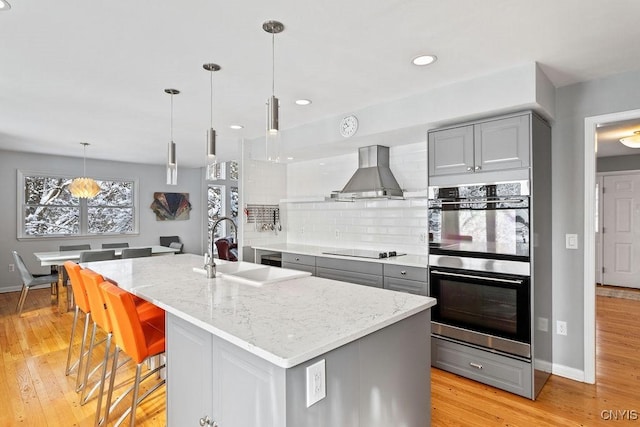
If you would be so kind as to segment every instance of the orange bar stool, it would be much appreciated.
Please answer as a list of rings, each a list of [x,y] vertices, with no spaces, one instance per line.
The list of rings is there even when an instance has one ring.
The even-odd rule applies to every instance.
[[[102,292],[99,286],[104,280],[103,276],[89,269],[85,269],[80,271],[92,310],[93,327],[89,343],[89,349],[87,353],[87,360],[92,360],[93,349],[103,341],[96,340],[97,327],[101,328],[106,334],[104,356],[102,362],[97,365],[93,370],[89,371],[89,363],[86,367],[84,381],[85,386],[82,391],[80,403],[84,405],[95,391],[99,390],[97,397],[95,424],[96,427],[104,420],[101,416],[104,387],[105,381],[108,376],[107,371],[111,350],[112,334],[112,326],[109,315],[107,311],[107,305]],[[153,321],[155,322],[162,321],[154,318],[164,318],[164,311],[154,305],[143,300],[139,299],[139,304],[135,306],[141,320],[148,321]],[[90,377],[96,373],[102,367],[100,378],[89,392],[87,392]]]
[[[113,358],[109,389],[107,396],[105,421],[108,421],[109,413],[132,391],[131,406],[124,412],[114,426],[120,425],[128,415],[130,427],[134,427],[137,407],[140,402],[165,383],[164,379],[151,386],[145,394],[139,397],[139,384],[166,366],[159,364],[154,368],[142,375],[142,367],[146,361],[165,352],[165,318],[155,318],[142,322],[135,305],[133,295],[109,282],[103,282],[100,286],[107,305],[107,310],[113,329],[113,334],[116,344]],[[111,405],[119,354],[124,351],[136,364],[136,372],[133,385],[127,390]]]
[[[65,261],[64,266],[70,281],[75,302],[75,307],[65,371],[65,375],[69,375],[72,370],[77,366],[76,391],[80,391],[84,387],[83,376],[83,363],[85,354],[86,339],[91,317],[91,313],[90,306],[86,291],[80,272],[82,268],[74,262],[70,261]],[[84,313],[84,325],[81,342],[80,353],[77,360],[71,365],[73,343],[80,312]]]

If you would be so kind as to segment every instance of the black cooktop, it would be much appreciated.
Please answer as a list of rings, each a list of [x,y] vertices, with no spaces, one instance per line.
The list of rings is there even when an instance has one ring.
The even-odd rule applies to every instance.
[[[345,256],[355,257],[360,258],[364,258],[381,259],[393,257],[407,255],[404,253],[399,253],[396,251],[380,251],[374,250],[352,249],[341,249],[330,252],[323,252],[323,254]]]

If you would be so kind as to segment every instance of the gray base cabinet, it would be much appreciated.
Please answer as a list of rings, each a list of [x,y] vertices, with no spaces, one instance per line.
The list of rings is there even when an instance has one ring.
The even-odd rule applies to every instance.
[[[319,277],[348,282],[363,285],[381,288],[383,287],[383,269],[382,264],[373,262],[349,260],[330,258],[316,257],[316,275]]]
[[[285,268],[309,272],[314,276],[316,275],[316,257],[314,256],[297,254],[289,253],[282,253],[282,267]]]
[[[392,290],[428,296],[428,272],[426,268],[384,264],[384,288]]]
[[[532,367],[530,362],[515,359],[491,352],[443,339],[433,336],[431,342],[432,366],[523,396],[532,399],[533,395],[532,384]]]
[[[289,369],[279,367],[215,336],[197,326],[167,313],[167,423],[169,427],[197,426],[209,419],[220,427],[323,427],[328,426],[383,427],[394,426],[423,427],[430,425],[430,311],[429,309]],[[306,406],[306,368],[323,358],[326,365],[326,397],[310,407]]]

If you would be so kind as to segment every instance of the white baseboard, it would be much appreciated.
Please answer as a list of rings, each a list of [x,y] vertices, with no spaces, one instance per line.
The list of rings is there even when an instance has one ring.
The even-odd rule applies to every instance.
[[[573,380],[581,382],[585,382],[585,375],[583,370],[581,370],[554,363],[552,367],[552,374]]]

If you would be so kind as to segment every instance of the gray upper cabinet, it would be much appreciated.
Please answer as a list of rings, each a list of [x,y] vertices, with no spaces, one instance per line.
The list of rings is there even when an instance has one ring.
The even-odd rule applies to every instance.
[[[430,132],[428,138],[429,150],[429,175],[446,175],[472,172],[474,163],[474,137],[473,126],[465,126],[438,131]]]
[[[527,114],[480,122],[452,128],[430,131],[428,137],[429,167],[429,176],[435,176],[461,174],[469,174],[504,170],[528,168],[530,164],[530,146],[531,136],[530,127],[531,113]]]

